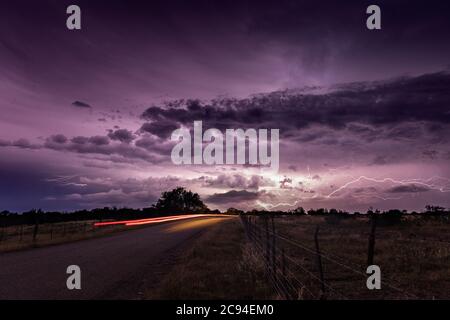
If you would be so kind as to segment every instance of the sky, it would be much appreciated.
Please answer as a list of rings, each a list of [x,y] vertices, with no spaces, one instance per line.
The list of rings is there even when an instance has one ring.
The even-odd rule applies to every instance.
[[[231,207],[247,210],[254,209],[333,208],[363,212],[369,208],[421,210],[428,204],[450,207],[450,41],[450,14],[445,1],[376,1],[381,9],[382,30],[367,30],[366,25],[368,1],[166,1],[78,1],[52,0],[26,1],[2,1],[0,7],[0,210],[24,211],[33,208],[49,210],[70,210],[109,206],[141,208],[151,206],[163,191],[182,185],[198,193],[210,208],[224,210]],[[177,128],[192,128],[194,121],[203,121],[204,129],[280,129],[280,169],[270,173],[259,165],[174,165],[170,156],[174,143],[170,134]],[[81,7],[82,30],[68,30],[66,8],[73,3]]]

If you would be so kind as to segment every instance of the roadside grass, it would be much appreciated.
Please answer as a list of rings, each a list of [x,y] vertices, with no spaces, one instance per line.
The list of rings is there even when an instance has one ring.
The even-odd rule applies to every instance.
[[[76,221],[56,223],[50,223],[40,224],[37,230],[36,237],[34,237],[35,225],[20,225],[0,228],[0,252],[7,252],[59,244],[98,237],[131,229],[122,225],[116,225],[98,228],[93,226],[95,220],[89,220],[85,221]]]
[[[160,279],[159,285],[155,288],[147,288],[144,292],[144,299],[181,299],[185,300],[196,299],[275,299],[273,291],[265,277],[262,262],[256,258],[247,242],[240,220],[236,218],[232,218],[215,225],[205,231],[177,260],[171,270]]]
[[[305,216],[274,218],[277,233],[289,239],[294,240],[312,251],[308,251],[283,241],[277,243],[278,247],[283,248],[288,256],[309,271],[312,275],[292,264],[289,266],[304,285],[318,295],[320,286],[317,280],[318,275],[317,260],[315,249],[314,235],[317,225],[320,231],[318,237],[322,254],[359,272],[359,274],[326,259],[322,259],[325,281],[331,288],[343,294],[343,297],[327,289],[327,295],[329,299],[419,299],[450,299],[450,223],[421,217],[407,217],[399,224],[389,225],[377,224],[376,233],[374,263],[381,268],[382,290],[368,290],[366,286],[366,274],[370,222],[368,217],[347,217],[341,218],[318,216]]]

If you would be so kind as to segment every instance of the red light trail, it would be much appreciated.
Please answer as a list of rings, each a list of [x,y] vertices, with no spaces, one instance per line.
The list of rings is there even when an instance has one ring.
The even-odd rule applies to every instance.
[[[221,216],[216,214],[212,215],[208,214],[191,214],[187,215],[179,215],[163,217],[151,218],[144,219],[128,220],[101,222],[94,223],[95,228],[96,227],[116,225],[135,226],[140,225],[160,223],[164,222],[181,220],[199,217],[208,217],[208,216],[212,217]]]

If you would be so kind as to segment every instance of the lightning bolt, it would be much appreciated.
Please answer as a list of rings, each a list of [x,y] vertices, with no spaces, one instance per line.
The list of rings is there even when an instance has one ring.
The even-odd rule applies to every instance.
[[[87,185],[88,184],[72,182],[70,180],[74,179],[78,177],[78,175],[70,175],[68,176],[57,176],[54,178],[49,178],[45,179],[45,181],[50,182],[56,182],[63,186],[67,186],[86,187]]]
[[[390,182],[396,184],[403,185],[414,184],[419,185],[435,190],[442,192],[450,192],[450,185],[439,186],[431,182],[434,180],[439,179],[450,183],[450,179],[448,178],[438,176],[434,176],[430,178],[418,178],[399,180],[390,177],[379,179],[365,176],[361,176],[357,178],[346,183],[327,195],[325,195],[325,198],[331,198],[337,193],[347,188],[353,184],[364,180],[373,182],[378,183]],[[282,206],[293,207],[297,206],[301,201],[306,200],[304,199],[297,200],[291,203],[290,202],[268,203],[263,202],[259,200],[256,201],[256,204],[262,207],[267,210]],[[385,197],[378,195],[369,195],[382,200],[398,200],[404,197]],[[363,198],[368,195],[358,196],[353,194],[352,197],[357,198]],[[320,195],[316,194],[311,197],[305,199],[311,199],[316,198]]]
[[[299,202],[304,200],[313,199],[317,197],[316,193],[314,196],[307,198],[303,198],[299,200],[294,201],[293,203],[285,202],[281,202],[274,204],[269,203],[265,203],[259,200],[256,201],[256,204],[259,205],[265,209],[268,210],[278,207],[283,206],[296,207]]]
[[[52,182],[66,182],[74,178],[78,177],[78,175],[69,175],[67,176],[56,176],[53,178],[49,178],[45,179],[45,181]]]
[[[448,189],[444,186],[436,186],[435,184],[425,183],[437,178],[443,179],[450,182],[450,179],[445,178],[436,176],[431,178],[426,179],[425,182],[421,182],[425,179],[416,178],[416,179],[401,180],[397,180],[392,178],[386,178],[380,179],[372,178],[365,176],[361,176],[356,179],[346,183],[326,196],[327,199],[331,197],[338,192],[345,189],[349,186],[362,180],[365,180],[378,183],[391,182],[397,184],[405,185],[414,183],[415,184],[421,185],[431,189],[440,191],[441,192],[450,192],[450,189]]]
[[[259,205],[265,209],[268,210],[281,206],[287,206],[292,207],[296,206],[299,201],[300,203],[300,200],[297,200],[292,203],[283,202],[275,204],[267,203],[265,203],[257,199],[256,204]]]

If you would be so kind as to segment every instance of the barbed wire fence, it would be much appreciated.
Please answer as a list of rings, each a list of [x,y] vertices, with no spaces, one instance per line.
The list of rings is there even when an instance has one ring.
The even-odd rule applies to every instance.
[[[373,264],[375,240],[376,220],[374,219],[371,225],[368,242],[367,265],[363,266],[335,254],[324,251],[320,248],[320,230],[318,226],[312,236],[314,241],[314,247],[308,246],[295,239],[277,232],[274,216],[264,216],[240,215],[248,240],[263,263],[267,277],[280,298],[289,300],[304,299],[349,299],[347,291],[337,287],[328,279],[332,277],[332,268],[339,268],[348,272],[348,277],[359,283],[364,290],[368,290],[366,286],[366,282],[369,275],[365,273],[367,266]],[[396,298],[407,299],[420,299],[416,295],[403,288],[399,281],[383,276],[383,286],[394,294]],[[325,264],[329,267],[328,278],[325,273]],[[287,254],[292,251],[296,254]]]
[[[0,227],[0,249],[5,249],[14,248],[18,246],[42,242],[47,243],[58,242],[63,239],[69,239],[96,233],[99,228],[95,228],[92,221],[76,221],[72,222],[52,223],[25,225],[27,224],[23,224],[14,226],[4,226]]]

